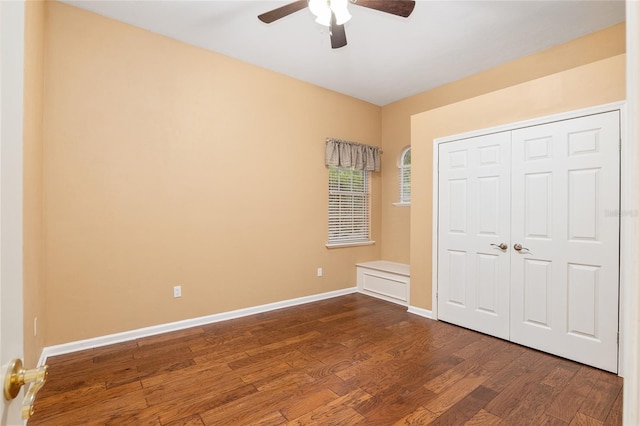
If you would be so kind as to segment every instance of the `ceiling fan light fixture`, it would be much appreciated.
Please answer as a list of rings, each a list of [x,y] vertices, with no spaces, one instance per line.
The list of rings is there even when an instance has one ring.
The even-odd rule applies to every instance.
[[[329,27],[331,24],[331,12],[333,11],[336,17],[336,24],[341,25],[352,19],[347,7],[349,0],[309,0],[309,9],[316,17],[316,22],[322,25]]]

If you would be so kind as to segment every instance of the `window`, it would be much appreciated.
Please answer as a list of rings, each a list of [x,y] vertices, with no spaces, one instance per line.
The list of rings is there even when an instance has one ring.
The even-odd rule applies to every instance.
[[[406,147],[403,151],[400,158],[399,165],[399,183],[400,185],[399,190],[400,198],[399,205],[406,204],[410,204],[411,200],[411,147]]]
[[[369,238],[369,204],[368,181],[368,172],[347,167],[329,166],[329,227],[328,246],[353,245],[370,243]]]

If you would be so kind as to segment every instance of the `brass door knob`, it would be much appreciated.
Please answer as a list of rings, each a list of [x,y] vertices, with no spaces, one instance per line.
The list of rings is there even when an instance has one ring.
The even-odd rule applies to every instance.
[[[19,393],[21,387],[25,384],[32,383],[22,404],[22,418],[26,420],[33,414],[33,406],[35,399],[36,393],[41,389],[45,382],[48,374],[48,366],[46,365],[34,369],[28,370],[22,368],[23,365],[21,359],[13,359],[10,364],[6,376],[4,386],[4,395],[7,400],[14,399]]]

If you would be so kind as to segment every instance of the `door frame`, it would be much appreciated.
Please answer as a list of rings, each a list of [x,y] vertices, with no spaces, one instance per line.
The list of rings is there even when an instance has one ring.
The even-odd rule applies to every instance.
[[[438,266],[439,182],[439,170],[438,161],[440,144],[459,140],[508,131],[596,114],[614,111],[620,111],[620,149],[621,153],[620,168],[621,189],[620,204],[620,241],[619,300],[624,301],[627,296],[633,294],[634,283],[634,269],[633,246],[635,242],[635,217],[631,214],[624,215],[625,212],[633,212],[637,205],[638,196],[632,182],[636,182],[634,168],[636,160],[628,151],[636,152],[627,141],[627,132],[626,102],[622,101],[520,121],[499,126],[491,127],[439,138],[433,140],[433,169],[432,252],[432,305],[431,316],[433,320],[438,320]],[[618,376],[624,376],[625,358],[624,338],[619,340],[618,357]],[[622,321],[624,317],[624,304],[619,302],[619,332],[623,327]]]
[[[625,372],[625,379],[623,389],[623,424],[638,424],[640,420],[640,364],[638,360],[640,353],[640,265],[633,265],[633,260],[638,258],[640,247],[639,235],[640,227],[640,217],[638,213],[639,193],[636,185],[640,174],[636,171],[640,165],[640,80],[638,76],[640,72],[640,2],[626,0],[626,88],[629,119],[626,126],[622,127],[623,134],[626,134],[627,140],[622,148],[623,174],[621,197],[625,200],[622,208],[635,213],[624,218],[623,241],[621,252],[626,258],[626,262],[621,265],[621,289],[625,290],[625,296],[621,304],[621,345],[620,350],[623,354],[621,365]]]

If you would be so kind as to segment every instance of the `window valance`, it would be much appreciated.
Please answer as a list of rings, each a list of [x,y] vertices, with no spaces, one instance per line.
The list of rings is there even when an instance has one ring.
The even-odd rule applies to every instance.
[[[378,147],[332,138],[327,138],[326,142],[325,161],[326,165],[345,167],[352,167],[357,170],[372,171],[380,171],[380,148]]]

